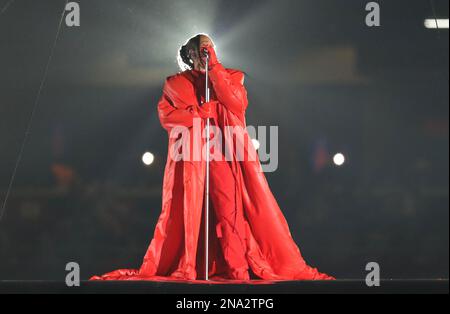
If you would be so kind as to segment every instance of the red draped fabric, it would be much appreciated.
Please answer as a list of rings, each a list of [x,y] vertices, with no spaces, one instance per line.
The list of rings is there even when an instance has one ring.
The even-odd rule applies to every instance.
[[[201,159],[197,161],[173,160],[169,152],[178,139],[169,137],[169,150],[163,183],[162,210],[155,229],[152,240],[139,269],[121,269],[99,276],[94,276],[90,280],[150,280],[163,281],[172,280],[195,281],[204,279],[204,199],[206,162]],[[230,163],[236,182],[237,207],[244,212],[244,221],[246,248],[246,255],[252,278],[251,282],[255,280],[329,280],[334,278],[320,272],[306,263],[291,235],[288,224],[270,189],[258,159],[241,161],[234,155]],[[203,100],[204,82],[204,74],[192,69],[167,78],[158,107],[158,111],[161,124],[170,133],[175,127],[184,126],[192,138],[197,136],[194,125],[199,116],[197,110]],[[248,105],[247,94],[244,84],[244,75],[240,70],[226,69],[219,63],[210,70],[211,88],[211,99],[216,102],[216,110],[215,122],[226,135],[226,126],[240,127],[244,130],[246,126],[245,113]],[[213,210],[210,219],[209,277],[213,280],[223,281],[227,279],[228,269],[219,242],[220,230]],[[205,141],[201,136],[197,143],[191,140],[193,150],[202,148]],[[252,145],[246,145],[246,154],[257,154]],[[224,145],[235,145],[236,138],[231,137]],[[244,139],[251,143],[248,133],[244,131]]]

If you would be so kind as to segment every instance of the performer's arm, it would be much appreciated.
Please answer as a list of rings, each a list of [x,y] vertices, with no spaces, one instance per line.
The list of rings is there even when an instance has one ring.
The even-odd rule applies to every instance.
[[[193,126],[194,110],[193,106],[190,106],[185,109],[176,108],[168,95],[165,86],[163,94],[158,104],[158,113],[159,117],[162,127],[169,131],[174,127],[179,126],[184,126],[189,128]]]
[[[166,83],[163,94],[158,104],[158,111],[159,117],[161,124],[166,130],[170,131],[174,127],[179,126],[183,126],[189,128],[193,126],[193,118],[201,118],[203,119],[216,117],[215,107],[216,101],[205,103],[200,107],[196,105],[186,107],[185,109],[177,108],[175,106],[169,95],[169,90]]]
[[[245,111],[248,105],[247,92],[244,86],[244,73],[237,71],[231,74],[224,68],[222,64],[218,62],[214,49],[211,47],[202,47],[208,50],[210,57],[210,78],[216,95],[220,103],[221,103],[234,113],[240,115]]]

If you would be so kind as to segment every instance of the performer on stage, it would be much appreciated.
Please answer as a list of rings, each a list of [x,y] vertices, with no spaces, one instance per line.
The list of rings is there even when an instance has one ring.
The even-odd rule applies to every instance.
[[[206,119],[210,119],[212,128],[216,128],[222,132],[220,139],[224,141],[224,146],[235,147],[237,139],[226,136],[228,127],[240,128],[247,143],[252,143],[246,130],[245,113],[248,105],[247,94],[244,84],[244,73],[238,70],[225,68],[218,60],[212,40],[206,35],[200,34],[190,39],[179,50],[179,60],[182,72],[167,78],[158,107],[160,122],[169,133],[169,150],[163,183],[162,212],[157,223],[154,235],[140,268],[117,270],[102,276],[93,276],[92,280],[163,280],[167,279],[200,280],[205,279],[205,249],[204,202],[206,161],[202,157],[198,160],[176,160],[172,155],[181,135],[190,135],[191,150],[201,150],[205,143],[205,137],[195,131],[196,120],[204,128]],[[329,280],[333,278],[307,265],[291,235],[288,225],[270,189],[258,160],[240,160],[234,151],[229,159],[224,153],[215,151],[214,155],[224,158],[213,158],[210,162],[210,202],[211,206],[209,242],[209,278],[219,280],[233,280],[248,281],[252,279],[279,280]],[[208,61],[211,101],[205,103],[205,69]],[[246,146],[246,155],[257,154],[252,144]],[[173,137],[176,129],[188,130]]]

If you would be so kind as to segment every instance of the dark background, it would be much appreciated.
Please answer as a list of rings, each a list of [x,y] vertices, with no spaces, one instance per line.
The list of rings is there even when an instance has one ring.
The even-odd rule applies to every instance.
[[[178,71],[175,56],[179,46],[189,37],[199,32],[209,33],[217,44],[219,56],[226,66],[245,70],[250,104],[247,113],[248,125],[279,126],[279,170],[268,175],[269,183],[289,223],[293,235],[307,261],[321,270],[341,278],[364,278],[366,262],[380,262],[382,278],[448,278],[449,264],[449,167],[449,39],[448,30],[426,30],[423,24],[424,19],[434,17],[433,4],[438,18],[448,18],[448,0],[381,1],[381,28],[370,28],[365,25],[365,1],[298,0],[286,1],[246,0],[171,1],[82,0],[81,4],[81,27],[70,28],[63,25],[29,135],[0,227],[0,279],[30,279],[63,280],[67,261],[80,262],[83,278],[120,268],[138,268],[151,238],[161,207],[161,185],[167,147],[167,135],[159,124],[156,107],[165,77]],[[5,197],[64,5],[64,0],[15,0],[0,15],[0,202]],[[348,156],[344,167],[334,167],[331,158],[338,151]],[[152,151],[157,158],[151,167],[144,166],[140,158],[145,151]],[[0,0],[1,9],[11,0]]]

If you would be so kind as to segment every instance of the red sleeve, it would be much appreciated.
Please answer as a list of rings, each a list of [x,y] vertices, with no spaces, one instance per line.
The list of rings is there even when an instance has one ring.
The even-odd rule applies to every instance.
[[[244,113],[248,105],[247,92],[244,86],[244,74],[237,70],[230,73],[220,63],[215,65],[214,65],[210,71],[210,78],[216,95],[220,103],[221,103],[234,113],[240,115]]]
[[[166,80],[163,91],[163,94],[158,104],[158,113],[161,125],[165,130],[170,131],[174,127],[179,126],[192,127],[194,115],[195,113],[192,106],[185,108],[176,108],[170,96],[168,85],[170,80]]]

